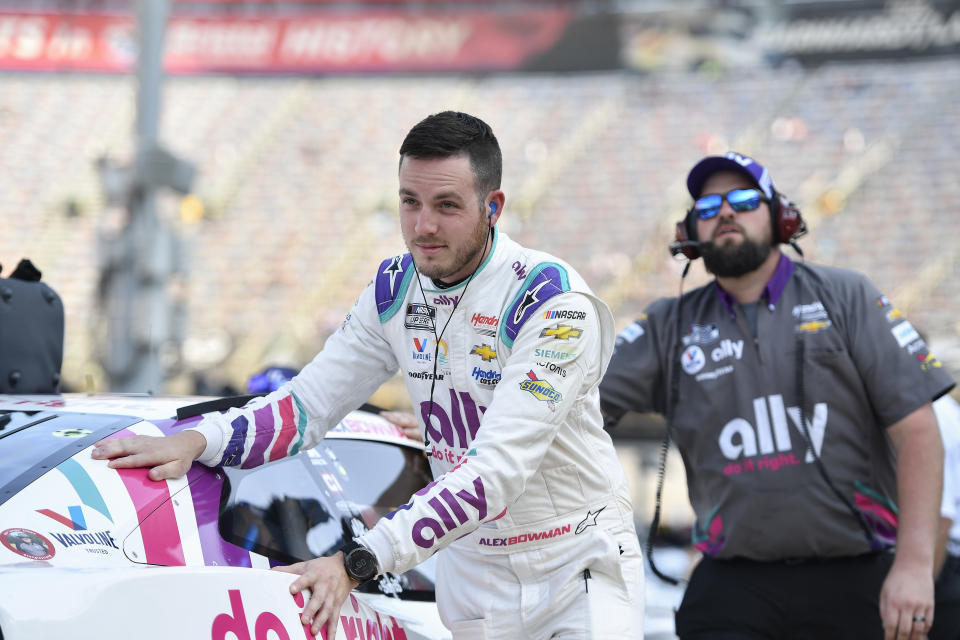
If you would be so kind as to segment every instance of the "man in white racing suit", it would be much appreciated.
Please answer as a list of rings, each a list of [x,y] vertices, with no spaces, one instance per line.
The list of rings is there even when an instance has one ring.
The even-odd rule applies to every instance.
[[[643,570],[627,483],[600,414],[598,386],[611,355],[615,333],[612,314],[571,267],[553,256],[521,247],[494,228],[504,207],[499,146],[489,126],[468,114],[445,112],[427,118],[410,130],[400,150],[400,222],[409,253],[384,260],[343,324],[299,375],[278,390],[239,409],[208,415],[196,427],[162,439],[140,437],[102,442],[93,455],[115,466],[152,466],[151,477],[158,479],[183,474],[195,458],[207,465],[255,466],[314,446],[329,429],[399,370],[406,384],[430,454],[434,481],[356,540],[353,549],[283,569],[300,575],[290,590],[313,590],[302,617],[316,635],[324,626],[332,639],[340,608],[350,590],[365,578],[350,564],[358,543],[378,572],[405,572],[443,548],[437,571],[437,608],[455,638],[642,638]]]

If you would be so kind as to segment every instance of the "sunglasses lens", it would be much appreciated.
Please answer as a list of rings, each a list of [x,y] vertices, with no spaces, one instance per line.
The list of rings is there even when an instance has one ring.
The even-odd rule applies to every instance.
[[[760,201],[760,193],[755,189],[743,189],[729,192],[726,197],[732,209],[737,212],[751,211],[758,208]]]
[[[717,194],[712,194],[701,198],[697,200],[694,207],[698,217],[703,220],[709,219],[717,215],[722,205],[723,197]]]

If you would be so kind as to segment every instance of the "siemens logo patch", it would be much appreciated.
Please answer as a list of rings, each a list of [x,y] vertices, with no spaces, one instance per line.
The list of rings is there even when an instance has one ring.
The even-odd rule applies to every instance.
[[[535,348],[535,356],[538,358],[542,358],[560,361],[564,361],[574,357],[575,353],[559,350]]]

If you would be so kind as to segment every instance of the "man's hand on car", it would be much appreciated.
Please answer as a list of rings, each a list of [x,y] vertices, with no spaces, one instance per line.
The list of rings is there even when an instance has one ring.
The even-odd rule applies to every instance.
[[[302,624],[311,624],[311,633],[316,637],[324,627],[328,638],[335,638],[339,621],[339,613],[350,592],[358,583],[350,578],[345,571],[343,553],[339,552],[332,556],[321,557],[287,566],[274,567],[275,570],[300,575],[290,586],[290,593],[295,595],[307,589],[311,590],[311,595],[301,614]]]
[[[182,477],[186,474],[193,462],[203,451],[206,445],[206,440],[202,434],[193,430],[185,430],[165,437],[139,436],[113,438],[101,441],[94,447],[92,454],[93,459],[108,459],[110,468],[135,468],[150,467],[149,478],[155,481]]]
[[[418,420],[412,413],[401,411],[381,411],[379,415],[387,420],[399,428],[407,438],[422,442],[423,438],[419,428]]]

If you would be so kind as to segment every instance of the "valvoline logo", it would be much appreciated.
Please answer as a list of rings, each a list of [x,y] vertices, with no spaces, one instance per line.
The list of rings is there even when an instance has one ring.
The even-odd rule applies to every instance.
[[[423,338],[413,337],[412,339],[415,350],[412,353],[412,360],[430,362],[434,356],[429,347],[430,342],[430,338]],[[446,364],[447,348],[446,342],[440,339],[437,355],[438,362],[441,364]]]
[[[37,509],[36,511],[75,531],[87,529],[85,518],[80,505],[68,506],[68,517],[49,509]]]

